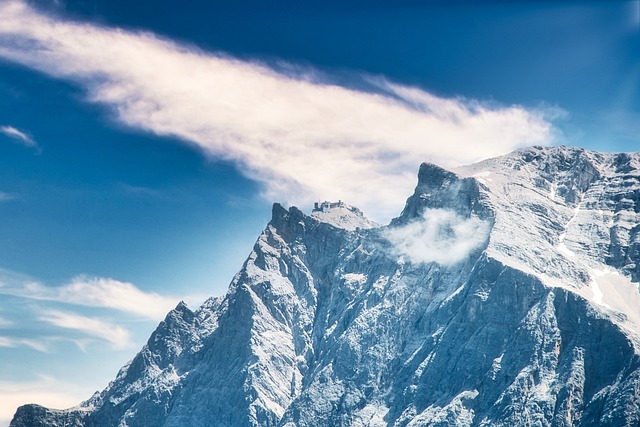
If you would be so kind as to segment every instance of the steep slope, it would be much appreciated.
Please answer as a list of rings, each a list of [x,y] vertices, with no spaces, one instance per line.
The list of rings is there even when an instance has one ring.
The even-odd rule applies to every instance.
[[[360,215],[341,219],[345,212],[312,216],[274,204],[272,219],[224,297],[210,300],[193,313],[182,303],[168,314],[145,346],[106,389],[78,407],[61,412],[27,404],[19,409],[11,426],[316,426],[398,426],[589,425],[629,426],[640,425],[640,299],[637,284],[640,273],[640,155],[602,154],[571,148],[531,148],[452,171],[423,163],[417,187],[401,215],[386,227],[371,228],[371,223]]]
[[[564,287],[595,303],[597,309],[609,312],[611,319],[625,319],[617,323],[633,331],[640,331],[640,300],[637,283],[640,279],[640,156],[627,154],[603,154],[562,147],[551,149],[534,148],[501,158],[489,160],[459,169],[458,174],[475,177],[485,189],[497,217],[487,252],[492,257],[538,277],[548,286]]]

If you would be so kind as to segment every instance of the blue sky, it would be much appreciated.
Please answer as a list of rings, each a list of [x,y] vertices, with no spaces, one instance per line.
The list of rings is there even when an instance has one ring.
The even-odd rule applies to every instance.
[[[0,290],[0,424],[10,418],[16,405],[30,401],[61,407],[76,404],[113,378],[117,369],[135,354],[166,311],[183,298],[194,307],[207,296],[222,294],[269,218],[273,200],[309,209],[313,200],[341,198],[362,208],[371,218],[384,222],[399,212],[412,189],[419,163],[426,160],[453,167],[525,146],[564,144],[605,151],[639,151],[640,128],[640,1],[539,2],[455,1],[321,3],[189,1],[178,4],[161,1],[37,1],[1,0],[0,5]]]

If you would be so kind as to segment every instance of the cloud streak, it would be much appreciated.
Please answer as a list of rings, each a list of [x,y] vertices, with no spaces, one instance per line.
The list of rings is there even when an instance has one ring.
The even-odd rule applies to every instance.
[[[0,329],[10,327],[14,325],[14,322],[2,316],[0,316]]]
[[[108,106],[117,120],[131,127],[162,135],[177,137],[203,150],[211,156],[233,162],[247,176],[264,184],[264,197],[304,205],[318,198],[341,198],[376,213],[379,220],[397,212],[397,194],[409,193],[415,182],[415,173],[420,162],[430,160],[445,165],[457,165],[500,154],[525,145],[551,143],[553,130],[543,113],[516,106],[495,107],[472,101],[439,98],[419,89],[394,84],[382,79],[369,79],[370,91],[361,91],[321,81],[313,70],[279,72],[263,64],[243,61],[172,42],[146,32],[133,32],[68,21],[44,15],[21,1],[6,1],[0,7],[0,57],[75,83],[85,88],[90,101]]]
[[[49,349],[45,342],[41,340],[30,339],[9,337],[4,336],[0,336],[0,347],[9,348],[27,347],[32,349],[44,353],[48,353]]]
[[[153,292],[145,292],[130,283],[107,278],[94,278],[79,276],[66,285],[56,287],[43,285],[37,282],[30,282],[18,286],[0,288],[0,293],[10,294],[37,300],[52,301],[83,306],[109,308],[155,320],[159,320],[178,303],[179,298],[160,295]]]
[[[12,348],[25,347],[46,353],[54,342],[69,341],[75,343],[81,350],[86,351],[89,345],[99,340],[109,343],[113,349],[118,350],[132,347],[132,336],[129,329],[132,321],[148,320],[155,323],[161,320],[178,303],[179,298],[142,291],[133,284],[106,278],[79,276],[63,286],[51,286],[43,284],[27,276],[0,268],[0,294],[25,300],[17,305],[12,317],[22,319],[18,324],[0,315],[0,330],[5,329],[10,330],[11,334],[0,334],[0,348]],[[42,321],[61,329],[54,335],[42,331]],[[81,307],[101,308],[100,312],[92,311],[91,317],[85,316],[87,310]],[[186,298],[190,302],[202,301],[202,296],[193,295]],[[28,335],[29,338],[11,336],[19,333]]]
[[[0,133],[18,142],[23,145],[28,147],[32,147],[36,148],[37,146],[36,142],[26,133],[12,126],[5,125],[0,127]]]
[[[40,320],[61,328],[74,330],[105,341],[111,344],[114,349],[122,349],[130,347],[132,343],[129,331],[122,327],[100,319],[56,310],[49,310],[40,317]]]
[[[163,295],[153,292],[147,292],[128,282],[123,282],[112,278],[92,277],[81,275],[74,278],[68,283],[58,286],[53,286],[42,283],[29,276],[5,269],[0,268],[0,295],[6,295],[38,301],[47,301],[72,305],[111,309],[156,321],[161,320],[181,299],[193,304],[203,299],[203,295],[187,295],[182,297]],[[0,328],[2,325],[2,318],[0,318]]]

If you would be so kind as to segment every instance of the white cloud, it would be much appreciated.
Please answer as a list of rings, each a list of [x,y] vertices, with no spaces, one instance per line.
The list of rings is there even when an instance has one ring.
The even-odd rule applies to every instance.
[[[180,302],[180,297],[161,295],[154,292],[145,292],[131,283],[124,282],[109,278],[78,276],[62,286],[49,286],[22,275],[0,268],[0,294],[9,295],[33,300],[48,301],[82,306],[112,309],[157,321],[161,319]],[[197,294],[184,298],[190,302],[199,301],[203,298]]]
[[[62,286],[47,286],[28,277],[8,270],[0,269],[0,295],[8,295],[28,300],[75,306],[93,307],[114,310],[155,321],[161,320],[178,302],[180,298],[164,296],[151,292],[144,292],[132,284],[106,278],[90,278],[82,276],[77,277],[69,283]],[[35,312],[37,320],[46,322],[60,328],[82,332],[84,336],[80,337],[64,334],[58,337],[49,336],[47,343],[41,339],[23,339],[0,337],[0,347],[27,347],[44,352],[48,351],[49,341],[71,341],[84,351],[96,338],[108,342],[116,349],[128,348],[131,344],[131,337],[121,318],[115,323],[107,318],[108,314],[104,313],[104,318],[88,317],[75,313],[55,309],[53,304],[38,304],[27,317],[32,317]],[[17,326],[6,319],[0,317],[0,327],[9,326],[14,330]],[[188,298],[189,302],[201,301],[203,297],[194,295]]]
[[[0,328],[6,328],[10,327],[14,325],[14,322],[2,316],[0,316]]]
[[[0,336],[0,347],[9,348],[27,347],[46,354],[49,350],[48,346],[46,342],[42,340],[8,337],[4,336]]]
[[[84,306],[109,308],[145,317],[154,320],[162,320],[166,313],[177,305],[179,298],[163,296],[153,292],[144,292],[132,284],[108,278],[94,278],[79,276],[66,285],[56,287],[44,285],[40,283],[31,281],[17,287],[0,287],[0,292],[33,299],[60,302]]]
[[[266,198],[304,205],[316,199],[344,199],[372,213],[377,220],[387,219],[402,207],[398,195],[409,194],[415,183],[415,176],[419,163],[428,160],[444,165],[457,165],[504,153],[520,146],[551,143],[553,128],[542,113],[517,106],[497,107],[459,99],[442,99],[418,89],[397,85],[381,79],[369,81],[372,91],[366,92],[318,81],[313,71],[282,73],[258,63],[243,62],[220,54],[204,52],[141,32],[137,33],[62,20],[44,15],[21,1],[13,0],[0,4],[0,57],[82,85],[88,92],[90,101],[109,106],[118,120],[129,126],[157,134],[175,136],[200,148],[210,155],[234,162],[245,175],[264,183]]]
[[[462,260],[473,250],[479,247],[486,242],[490,229],[490,224],[475,217],[465,218],[450,210],[442,209],[426,209],[421,219],[407,224],[401,227],[389,228],[385,231],[385,236],[393,245],[399,255],[407,256],[413,263],[422,263],[433,262],[445,265],[454,264]]]
[[[23,303],[17,304],[12,316],[20,319],[19,323],[0,316],[0,328],[10,328],[13,335],[20,334],[24,336],[14,337],[0,336],[0,347],[9,348],[27,347],[45,353],[58,342],[72,342],[83,351],[98,340],[107,341],[115,351],[133,346],[130,328],[141,322],[130,323],[133,319],[121,316],[115,316],[114,310],[140,318],[147,319],[155,323],[164,318],[168,312],[177,305],[179,298],[160,295],[156,293],[142,291],[133,284],[106,278],[90,278],[83,276],[77,277],[67,284],[60,286],[48,286],[22,274],[0,268],[0,294],[23,299]],[[43,335],[38,332],[35,322],[46,322],[68,332],[56,331],[57,335]],[[80,313],[79,307],[93,307],[105,309],[98,314],[90,318]],[[192,305],[199,305],[205,299],[203,295],[192,294],[183,299]],[[58,310],[61,305],[65,305],[65,311]],[[138,327],[131,329],[137,331]]]
[[[37,147],[36,142],[26,133],[12,126],[5,125],[0,127],[0,133],[28,147]]]
[[[50,310],[42,314],[40,320],[50,323],[58,327],[68,329],[79,331],[89,336],[103,340],[111,344],[114,349],[123,349],[132,346],[131,337],[129,331],[122,327],[101,319],[84,316],[73,313],[64,312],[56,310]]]

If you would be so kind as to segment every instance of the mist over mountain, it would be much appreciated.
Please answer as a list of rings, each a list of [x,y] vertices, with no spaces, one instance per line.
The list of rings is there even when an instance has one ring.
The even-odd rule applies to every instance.
[[[270,221],[224,296],[211,298],[194,312],[182,303],[169,313],[141,350],[106,388],[74,408],[59,411],[32,404],[19,407],[11,427],[62,426],[407,426],[640,426],[640,153],[598,153],[570,147],[532,148],[449,171],[427,163],[421,165],[416,188],[399,217],[380,227],[347,203],[320,205],[310,215],[275,203]]]

